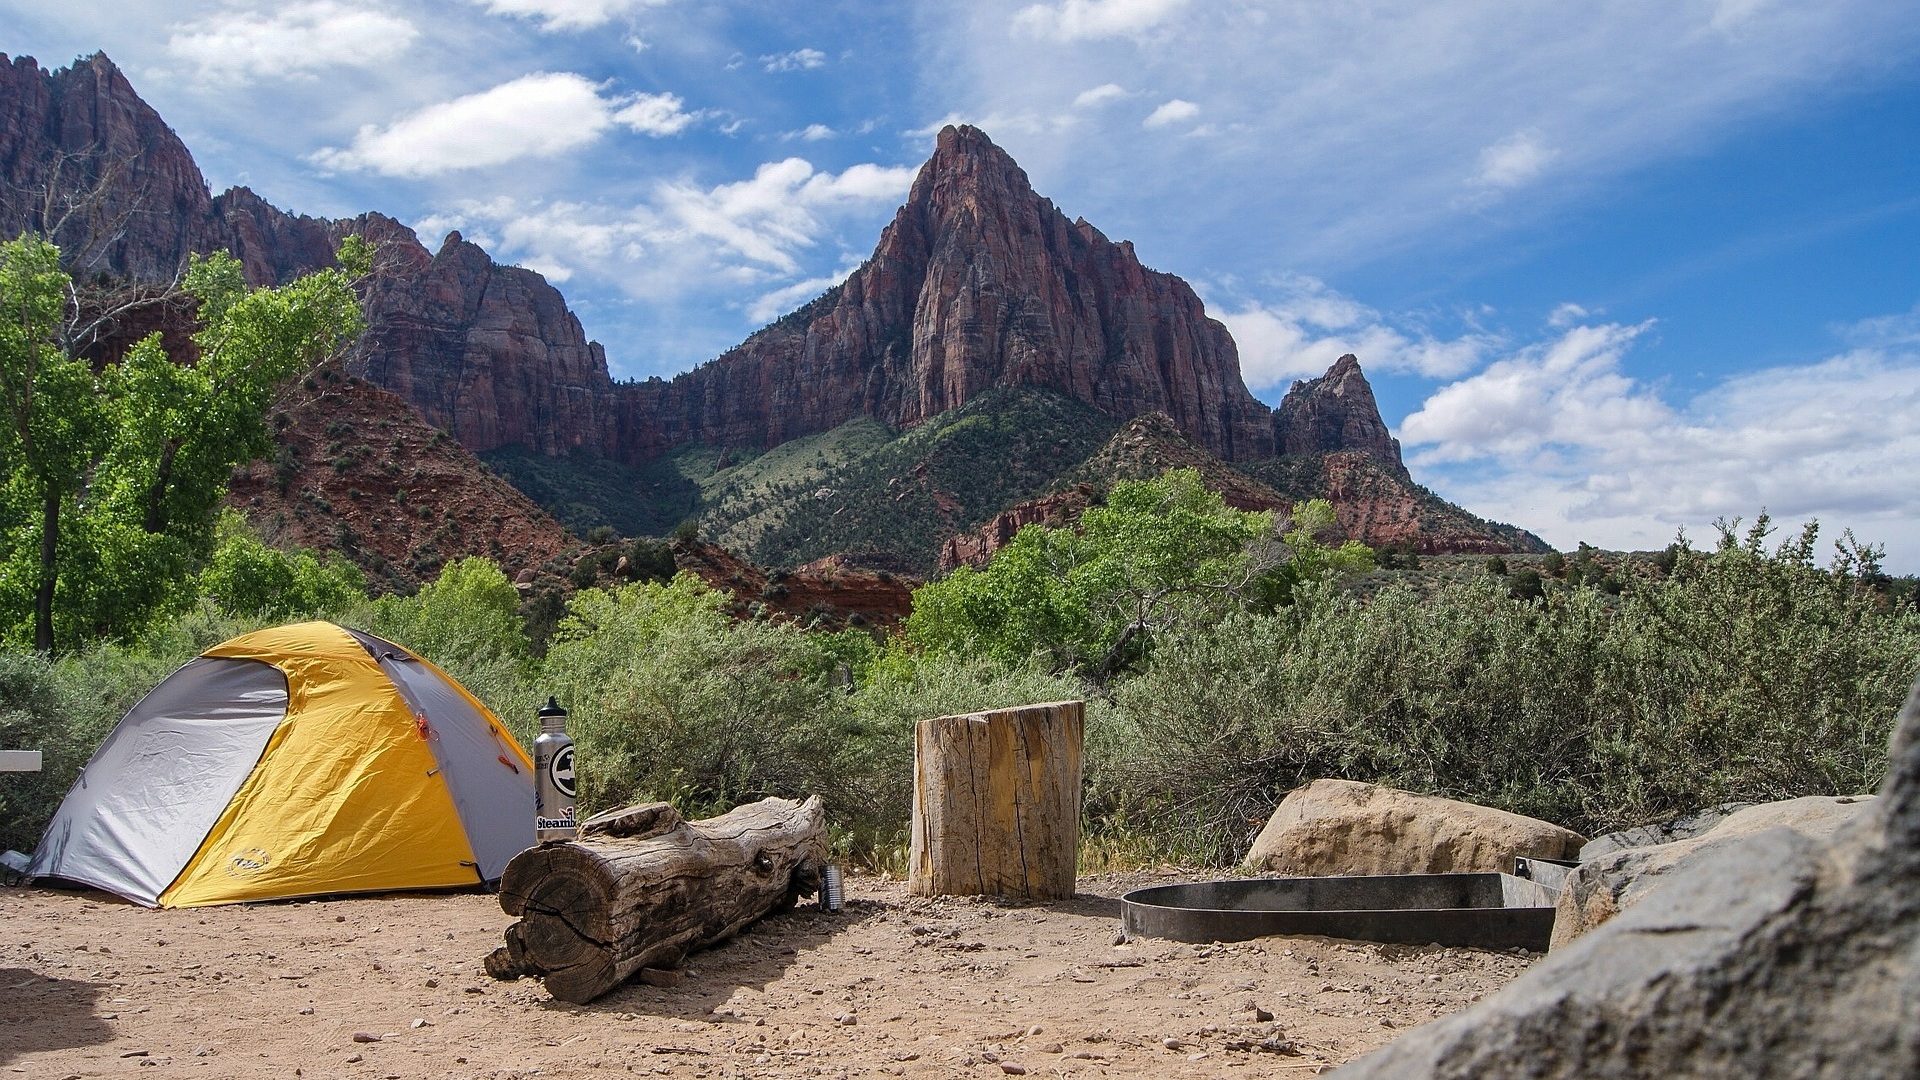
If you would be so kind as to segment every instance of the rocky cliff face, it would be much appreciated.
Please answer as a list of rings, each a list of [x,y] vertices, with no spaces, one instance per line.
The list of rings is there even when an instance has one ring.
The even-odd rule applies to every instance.
[[[831,428],[862,412],[897,427],[918,424],[999,385],[1054,389],[1119,418],[1160,411],[1215,454],[1228,459],[1256,459],[1274,453],[1268,409],[1246,392],[1232,339],[1183,280],[1142,267],[1128,242],[1113,243],[1084,220],[1072,222],[1032,189],[1024,172],[977,128],[948,127],[869,261],[835,291],[757,334],[715,361],[665,384],[630,388],[628,420],[641,445],[700,441],[766,446]]]
[[[1402,479],[1409,479],[1397,440],[1391,436],[1380,415],[1375,398],[1354,354],[1344,355],[1320,378],[1295,382],[1273,415],[1275,451],[1282,456],[1311,455],[1347,450],[1366,453],[1386,465]]]
[[[605,457],[618,456],[615,389],[600,345],[589,341],[560,294],[535,272],[496,264],[482,249],[453,232],[432,256],[407,233],[385,245],[389,264],[375,276],[368,293],[370,326],[353,365],[359,374],[406,399],[428,422],[447,431],[475,452],[521,444],[552,455],[583,449]]]

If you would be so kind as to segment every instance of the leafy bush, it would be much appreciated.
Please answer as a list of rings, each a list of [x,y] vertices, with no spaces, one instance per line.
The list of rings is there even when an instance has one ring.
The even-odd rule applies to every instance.
[[[221,516],[219,543],[197,581],[198,593],[233,614],[289,619],[315,617],[341,612],[366,601],[365,578],[353,563],[335,556],[322,560],[307,550],[285,551],[261,543],[238,513],[227,509]]]
[[[586,590],[576,596],[549,647],[546,662],[547,683],[573,711],[570,726],[582,765],[581,806],[587,813],[649,798],[673,801],[690,817],[771,795],[803,795],[818,778],[822,724],[830,695],[823,658],[801,631],[784,624],[732,622],[722,611],[726,598],[685,573],[668,584],[640,583],[614,591]]]
[[[1137,660],[1156,631],[1192,611],[1224,611],[1254,580],[1258,571],[1246,548],[1272,530],[1271,514],[1236,511],[1204,486],[1196,470],[1171,470],[1157,480],[1117,482],[1104,505],[1086,509],[1075,528],[1025,527],[979,572],[964,566],[945,579],[918,588],[906,634],[920,647],[960,655],[983,654],[1005,663],[1022,664],[1037,658],[1055,669],[1076,668],[1106,679]]]
[[[1317,587],[1292,608],[1189,627],[1162,640],[1143,676],[1115,689],[1119,734],[1096,749],[1095,773],[1116,814],[1147,825],[1169,851],[1214,861],[1236,859],[1285,790],[1320,775],[1365,780],[1497,806],[1593,833],[1652,821],[1715,802],[1871,791],[1882,775],[1893,716],[1920,668],[1920,614],[1886,604],[1845,558],[1824,571],[1812,565],[1812,531],[1768,553],[1764,521],[1742,541],[1728,530],[1714,553],[1683,552],[1671,577],[1611,596],[1594,587],[1557,589],[1538,602],[1514,603],[1495,577],[1448,582],[1425,597],[1395,585],[1366,602]]]

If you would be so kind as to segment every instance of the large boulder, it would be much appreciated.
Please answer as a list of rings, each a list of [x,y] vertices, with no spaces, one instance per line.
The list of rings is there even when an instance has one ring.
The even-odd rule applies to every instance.
[[[1429,1025],[1335,1073],[1346,1080],[1374,1078],[1488,1080],[1668,1077],[1887,1080],[1920,1076],[1920,781],[1920,686],[1901,713],[1882,793],[1824,843],[1787,828],[1772,829],[1708,853],[1630,909],[1548,957],[1519,980],[1470,1009]]]
[[[1579,861],[1586,862],[1623,850],[1689,840],[1704,835],[1733,814],[1755,804],[1750,802],[1728,802],[1688,813],[1665,821],[1606,834],[1590,840],[1579,852]]]
[[[1586,841],[1582,836],[1552,824],[1505,811],[1353,781],[1319,779],[1287,794],[1255,841],[1245,863],[1251,869],[1290,876],[1313,876],[1492,872],[1512,872],[1515,856],[1571,860]]]
[[[1551,948],[1559,948],[1641,900],[1654,889],[1719,848],[1744,843],[1748,838],[1775,828],[1787,828],[1816,841],[1825,839],[1873,802],[1873,795],[1857,796],[1817,796],[1746,806],[1720,818],[1708,829],[1690,839],[1617,850],[1583,863],[1569,874],[1558,898]]]

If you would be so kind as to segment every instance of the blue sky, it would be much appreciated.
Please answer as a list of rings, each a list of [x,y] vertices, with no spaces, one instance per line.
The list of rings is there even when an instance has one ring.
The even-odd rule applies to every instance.
[[[0,49],[55,65],[103,48],[185,139],[216,190],[244,182],[284,209],[337,217],[375,208],[414,225],[430,248],[451,227],[556,281],[621,378],[673,373],[704,361],[843,276],[868,253],[944,121],[976,122],[1026,167],[1038,190],[1191,283],[1236,336],[1249,386],[1269,403],[1347,350],[1360,355],[1418,479],[1475,511],[1532,528],[1559,546],[1660,547],[1681,526],[1703,541],[1716,517],[1816,518],[1887,546],[1890,568],[1920,572],[1920,160],[1920,7],[1909,0],[1344,0],[1082,0],[778,4],[643,0],[224,0],[66,5],[0,0]]]

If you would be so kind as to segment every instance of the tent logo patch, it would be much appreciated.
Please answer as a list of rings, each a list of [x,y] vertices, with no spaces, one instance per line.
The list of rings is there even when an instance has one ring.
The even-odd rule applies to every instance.
[[[271,857],[267,851],[257,848],[248,848],[234,853],[227,861],[225,872],[231,878],[247,878],[257,875],[269,865]]]
[[[548,768],[549,776],[557,790],[569,799],[576,797],[576,779],[574,765],[574,748],[570,745],[561,747],[551,760]]]

